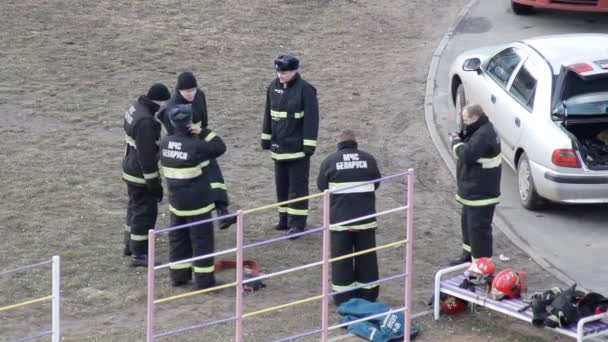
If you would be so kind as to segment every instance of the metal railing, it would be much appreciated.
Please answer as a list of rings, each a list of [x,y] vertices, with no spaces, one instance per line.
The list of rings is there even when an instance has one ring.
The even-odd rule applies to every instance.
[[[410,342],[409,334],[411,326],[413,250],[413,224],[414,184],[415,174],[413,168],[408,171],[351,186],[334,189],[295,199],[251,209],[238,211],[237,213],[159,230],[149,230],[147,322],[146,332],[147,342],[152,342],[157,338],[208,327],[223,323],[235,321],[235,342],[243,342],[243,320],[246,318],[321,299],[321,328],[284,338],[276,341],[287,341],[319,333],[323,342],[328,341],[330,331],[338,328],[398,312],[404,312],[404,341]],[[220,220],[237,216],[236,247],[222,251],[155,266],[155,239],[156,235]],[[236,252],[236,281],[213,287],[155,300],[155,271],[174,265]],[[323,197],[323,226],[292,235],[274,238],[245,245],[244,240],[245,215],[301,201]],[[235,315],[231,317],[155,334],[155,305],[227,288],[236,287],[236,306]],[[323,232],[323,260],[244,280],[244,250],[317,232]],[[322,265],[322,293],[318,295],[244,314],[243,285],[252,282],[313,267]],[[405,205],[373,214],[334,224],[330,224],[330,202],[332,193],[337,192],[405,176],[407,183],[407,193]],[[384,215],[400,211],[406,211],[406,239],[337,257],[330,258],[330,228]],[[329,326],[329,298],[335,295],[395,279],[404,279],[404,307],[354,321]],[[330,292],[329,283],[330,283],[329,268],[330,263],[364,254],[395,247],[405,245],[404,273],[383,278],[341,291]]]
[[[51,295],[24,301],[18,303],[0,307],[0,312],[7,311],[43,302],[51,301],[51,330],[49,331],[38,332],[28,336],[19,338],[12,340],[15,342],[28,341],[47,336],[52,336],[52,342],[61,342],[60,315],[60,303],[61,299],[60,284],[61,280],[60,269],[60,256],[53,256],[52,259],[34,264],[22,266],[17,268],[0,272],[0,276],[22,271],[52,263],[52,288]]]

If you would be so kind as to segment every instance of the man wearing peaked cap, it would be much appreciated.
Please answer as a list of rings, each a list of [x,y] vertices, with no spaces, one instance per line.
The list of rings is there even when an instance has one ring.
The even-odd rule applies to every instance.
[[[300,64],[298,58],[289,54],[278,56],[274,61],[274,67],[278,76],[268,86],[266,94],[266,101],[261,138],[261,147],[265,150],[270,150],[275,168],[275,180],[277,200],[281,202],[309,195],[308,194],[310,159],[316,149],[319,121],[319,113],[316,89],[301,77],[298,72]],[[308,212],[308,200],[303,200],[279,207],[279,221],[274,229],[281,230],[288,230],[288,234],[296,234],[305,231]]]
[[[125,245],[123,254],[131,257],[131,266],[147,266],[148,229],[154,229],[158,211],[158,203],[163,199],[163,190],[158,170],[158,148],[157,143],[160,138],[161,125],[155,120],[155,114],[163,109],[166,101],[170,98],[169,90],[162,84],[158,83],[151,86],[146,94],[139,97],[136,102],[132,104],[124,114],[124,126],[126,146],[125,155],[122,164],[122,177],[127,185],[129,200],[126,221],[126,230],[124,240]]]

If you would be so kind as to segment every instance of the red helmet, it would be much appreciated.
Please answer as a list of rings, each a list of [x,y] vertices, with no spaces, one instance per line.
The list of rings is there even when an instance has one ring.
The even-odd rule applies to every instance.
[[[473,272],[484,275],[490,275],[494,273],[495,271],[495,266],[492,260],[488,258],[484,257],[477,259],[471,264],[471,265],[468,270],[468,271]]]
[[[496,300],[500,300],[504,298],[509,298],[511,299],[520,297],[521,287],[520,277],[516,272],[511,269],[505,269],[496,275],[492,283],[491,294]]]
[[[440,299],[440,307],[442,312],[449,314],[454,314],[462,312],[466,309],[466,303],[460,299],[453,296],[444,294],[442,292]]]
[[[483,257],[474,261],[465,273],[466,278],[472,283],[476,285],[483,285],[489,282],[487,278],[494,274],[495,270],[495,266],[491,259]]]

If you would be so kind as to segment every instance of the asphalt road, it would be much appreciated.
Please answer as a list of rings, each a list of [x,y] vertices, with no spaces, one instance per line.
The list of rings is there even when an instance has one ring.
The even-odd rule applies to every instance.
[[[503,164],[502,200],[498,208],[495,223],[538,262],[562,280],[568,282],[575,281],[585,288],[603,293],[608,293],[608,263],[605,258],[608,251],[608,205],[591,205],[577,206],[553,204],[543,211],[533,212],[524,209],[520,206],[517,191],[517,180],[514,172],[505,162]],[[438,59],[435,70],[431,69],[428,80],[433,81],[433,72],[436,72],[434,79],[434,89],[427,89],[427,93],[432,99],[432,119],[427,118],[441,154],[446,159],[447,132],[455,130],[455,114],[449,102],[448,85],[448,72],[452,61],[458,54],[469,49],[489,45],[499,44],[541,35],[586,32],[608,33],[608,14],[593,14],[551,11],[545,10],[529,16],[515,16],[510,8],[510,0],[481,0],[472,6],[454,31]],[[446,160],[448,167],[454,161]]]

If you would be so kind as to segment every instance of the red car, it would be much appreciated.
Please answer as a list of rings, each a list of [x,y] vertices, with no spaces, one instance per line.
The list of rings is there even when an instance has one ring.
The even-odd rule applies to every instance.
[[[562,10],[574,11],[597,12],[608,12],[608,0],[511,0],[511,5],[515,14],[528,14],[532,12],[535,7],[542,8],[546,8]]]

